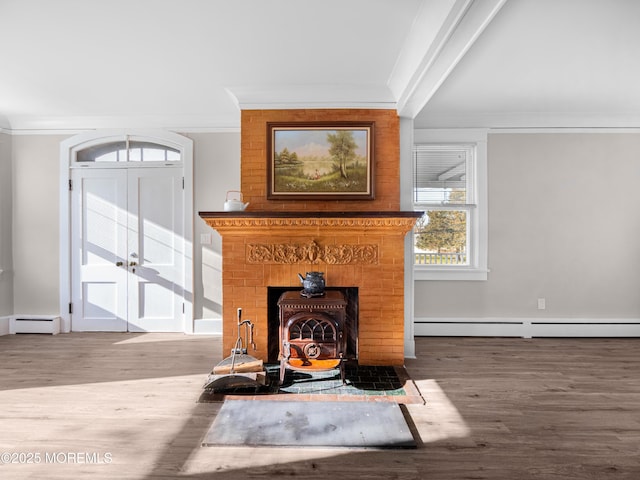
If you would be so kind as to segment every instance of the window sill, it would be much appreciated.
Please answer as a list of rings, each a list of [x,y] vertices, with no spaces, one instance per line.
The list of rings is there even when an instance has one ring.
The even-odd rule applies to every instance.
[[[468,281],[486,281],[488,276],[489,269],[471,268],[416,268],[414,270],[414,281],[447,281],[451,280]]]

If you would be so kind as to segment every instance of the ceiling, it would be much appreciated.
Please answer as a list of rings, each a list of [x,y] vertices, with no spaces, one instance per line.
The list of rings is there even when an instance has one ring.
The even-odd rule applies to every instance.
[[[304,1],[293,0],[0,0],[0,128],[7,131],[76,130],[90,128],[162,127],[177,130],[238,130],[241,108],[396,108],[400,115],[414,119],[416,127],[640,127],[640,27],[640,3],[636,0],[345,0]]]
[[[491,127],[640,127],[640,2],[633,0],[508,0],[490,24],[465,55],[414,121],[420,126],[459,127],[480,126]]]

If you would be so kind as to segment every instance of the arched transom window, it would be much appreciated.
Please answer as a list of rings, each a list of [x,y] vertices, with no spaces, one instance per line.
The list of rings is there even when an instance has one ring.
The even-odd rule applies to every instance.
[[[181,154],[179,149],[170,146],[143,140],[138,140],[127,137],[126,138],[92,145],[84,146],[75,151],[75,163],[83,164],[135,162],[181,162]]]

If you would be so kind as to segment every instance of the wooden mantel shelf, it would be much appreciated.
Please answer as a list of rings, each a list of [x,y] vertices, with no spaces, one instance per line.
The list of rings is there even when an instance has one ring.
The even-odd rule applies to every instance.
[[[394,217],[403,218],[419,218],[424,213],[417,211],[338,211],[334,212],[328,211],[230,211],[202,211],[198,213],[203,219],[208,218],[307,218],[390,218]]]
[[[221,233],[241,234],[252,231],[293,229],[298,234],[312,233],[321,229],[329,228],[336,232],[341,230],[347,232],[357,230],[363,230],[368,231],[382,229],[393,229],[399,232],[405,233],[409,231],[423,212],[409,211],[353,211],[349,212],[311,211],[251,211],[221,212],[199,212],[200,217],[210,226]]]

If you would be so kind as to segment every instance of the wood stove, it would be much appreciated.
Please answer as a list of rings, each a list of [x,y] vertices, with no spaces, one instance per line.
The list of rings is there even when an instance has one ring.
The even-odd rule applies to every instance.
[[[297,290],[282,293],[277,303],[279,310],[279,338],[280,384],[283,383],[287,367],[294,370],[326,370],[339,368],[342,381],[345,383],[344,362],[347,358],[347,342],[348,330],[346,324],[347,301],[342,291],[328,290],[320,297],[305,297]]]

